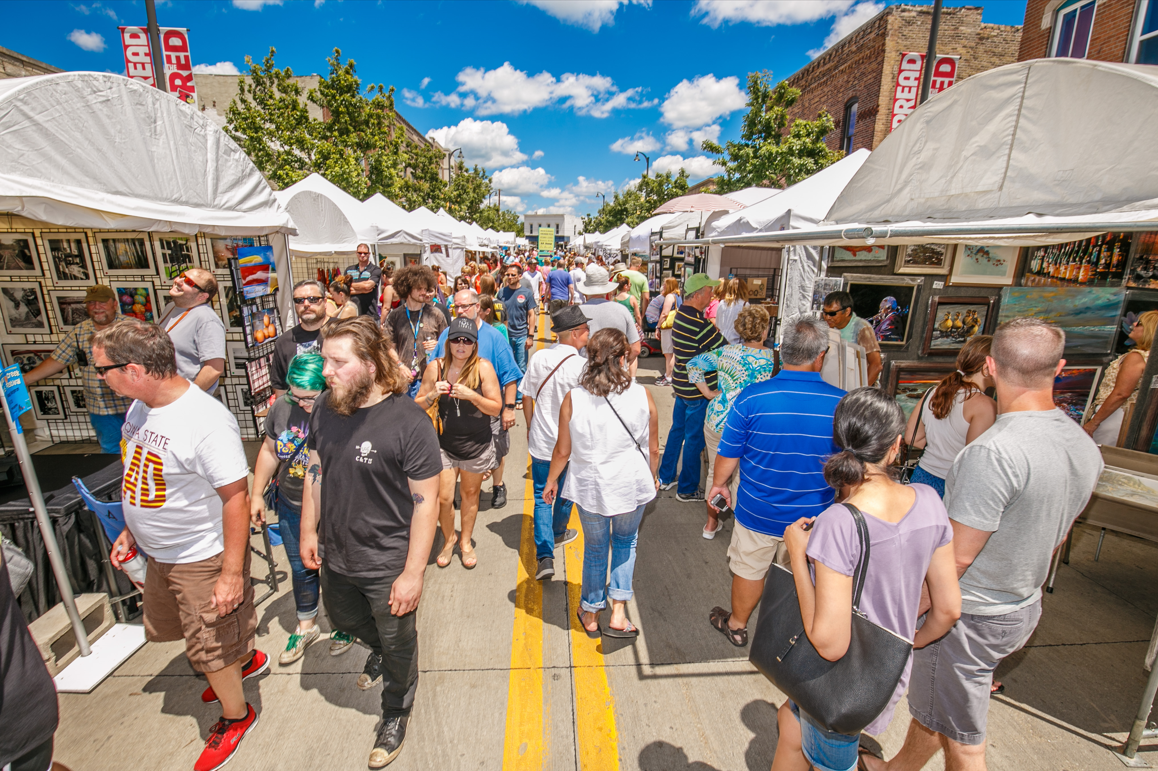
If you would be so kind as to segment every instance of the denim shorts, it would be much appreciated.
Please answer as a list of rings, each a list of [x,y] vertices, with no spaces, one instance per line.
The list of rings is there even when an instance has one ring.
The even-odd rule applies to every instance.
[[[847,735],[828,731],[801,710],[789,699],[790,708],[800,723],[802,747],[805,757],[817,771],[851,771],[857,767],[858,759],[859,735]]]

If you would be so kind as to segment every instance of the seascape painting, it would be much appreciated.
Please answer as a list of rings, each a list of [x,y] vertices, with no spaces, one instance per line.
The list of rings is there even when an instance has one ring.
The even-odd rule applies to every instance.
[[[1092,401],[1102,368],[1096,367],[1066,367],[1055,379],[1053,397],[1055,405],[1080,425]]]
[[[1126,293],[1121,288],[1019,287],[1009,287],[1002,290],[998,320],[999,324],[1017,317],[1037,317],[1055,324],[1063,329],[1066,335],[1065,351],[1066,355],[1083,354],[1103,354],[1111,352]]]
[[[895,362],[892,366],[889,382],[889,392],[901,407],[907,419],[930,388],[934,387],[955,368],[951,363],[939,364],[932,364],[921,362]]]

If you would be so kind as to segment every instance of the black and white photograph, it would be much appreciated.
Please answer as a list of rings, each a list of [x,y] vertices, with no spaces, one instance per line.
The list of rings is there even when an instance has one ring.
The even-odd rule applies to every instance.
[[[48,421],[56,421],[65,420],[67,416],[64,405],[62,392],[60,386],[53,385],[49,386],[33,386],[29,388],[34,414],[37,419]]]
[[[47,235],[42,237],[45,244],[54,283],[59,286],[90,286],[96,282],[87,240],[83,235],[79,237],[51,237]]]
[[[30,371],[50,356],[56,345],[12,343],[2,345],[3,362],[5,366],[12,364],[18,364],[23,375]]]
[[[86,292],[73,290],[69,291],[57,291],[49,291],[50,300],[56,312],[57,325],[61,331],[69,331],[87,319],[84,297]]]
[[[244,329],[241,310],[235,287],[229,282],[220,282],[219,287],[219,297],[218,308],[225,326],[227,330],[235,330],[240,331]]]
[[[37,253],[37,246],[32,233],[0,233],[0,276],[41,276],[41,268]]]
[[[71,412],[87,412],[87,405],[84,387],[78,387],[66,386],[68,410]]]
[[[2,282],[0,286],[0,312],[6,333],[17,335],[36,334],[46,334],[51,331],[46,311],[43,289],[39,283],[27,282]]]
[[[189,268],[198,266],[195,256],[196,245],[194,236],[170,233],[153,235],[156,256],[161,277],[170,281]]]
[[[147,235],[138,233],[102,233],[100,237],[100,249],[106,274],[114,276],[132,275],[154,272],[153,259]]]

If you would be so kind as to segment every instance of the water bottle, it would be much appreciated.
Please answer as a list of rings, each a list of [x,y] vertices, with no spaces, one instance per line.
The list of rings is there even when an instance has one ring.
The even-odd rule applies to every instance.
[[[146,558],[133,546],[117,558],[120,568],[137,588],[143,590],[145,584],[147,564]]]

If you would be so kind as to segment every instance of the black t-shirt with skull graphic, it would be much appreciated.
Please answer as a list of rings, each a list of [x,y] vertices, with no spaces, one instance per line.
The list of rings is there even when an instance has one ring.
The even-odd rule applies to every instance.
[[[423,480],[438,476],[442,469],[438,438],[429,416],[404,394],[393,394],[377,404],[344,417],[328,408],[329,391],[319,396],[311,416],[307,445],[319,455],[321,467],[321,505],[319,545],[329,569],[346,577],[381,578],[396,576],[405,568],[414,505],[407,479]]]

